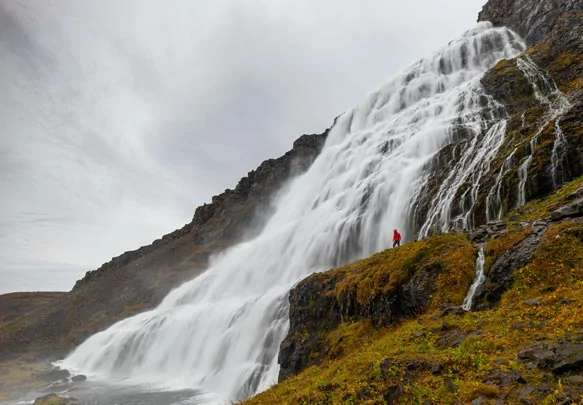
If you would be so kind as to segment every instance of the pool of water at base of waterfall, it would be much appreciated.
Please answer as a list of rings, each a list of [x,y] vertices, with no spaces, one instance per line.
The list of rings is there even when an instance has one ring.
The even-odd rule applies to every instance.
[[[114,383],[83,381],[85,382],[62,383],[54,384],[37,391],[31,392],[25,396],[6,402],[0,402],[1,405],[18,405],[33,404],[36,399],[51,393],[55,393],[60,396],[75,398],[81,405],[196,405],[200,404],[211,405],[226,405],[230,402],[201,390],[162,391],[139,385],[127,385]]]

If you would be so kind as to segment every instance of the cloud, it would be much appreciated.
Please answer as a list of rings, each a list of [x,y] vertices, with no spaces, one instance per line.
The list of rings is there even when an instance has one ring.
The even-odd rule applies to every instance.
[[[118,1],[67,0],[41,2],[28,0],[0,4],[0,195],[0,259],[16,263],[67,263],[89,269],[126,250],[134,249],[189,221],[196,207],[231,186],[263,160],[283,154],[300,134],[322,132],[334,117],[355,104],[399,70],[450,41],[473,26],[483,0],[414,0],[407,2],[380,0],[349,1],[345,0],[297,1],[257,0],[248,3],[234,0]],[[31,289],[41,289],[42,277]]]

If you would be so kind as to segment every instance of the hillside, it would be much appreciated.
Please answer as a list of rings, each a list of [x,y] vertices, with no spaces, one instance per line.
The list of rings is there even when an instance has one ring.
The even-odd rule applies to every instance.
[[[26,380],[33,386],[46,383],[47,361],[63,357],[93,334],[158,305],[169,292],[189,279],[200,280],[212,257],[247,239],[223,270],[224,284],[183,289],[166,311],[171,316],[184,302],[193,305],[173,326],[189,329],[187,318],[203,307],[205,316],[230,318],[227,329],[267,293],[279,278],[295,281],[315,270],[332,269],[306,277],[289,293],[289,332],[281,344],[274,336],[284,335],[288,309],[284,298],[274,301],[260,326],[269,330],[250,346],[270,348],[242,364],[256,367],[238,387],[231,387],[233,398],[242,399],[257,391],[265,370],[275,367],[278,346],[281,383],[247,402],[251,404],[326,404],[347,403],[444,404],[473,403],[570,404],[581,400],[583,389],[583,319],[581,313],[583,284],[583,0],[489,0],[478,19],[514,30],[525,42],[510,30],[483,24],[432,57],[419,62],[341,117],[323,134],[301,136],[285,156],[264,162],[231,189],[197,209],[190,224],[135,251],[127,252],[85,275],[68,294],[11,294],[0,297],[0,391],[9,392]],[[358,261],[385,246],[385,224],[399,222],[411,242]],[[299,186],[294,206],[275,207],[271,204],[291,178],[310,177]],[[460,307],[475,276],[477,259],[484,254],[485,282],[477,289],[470,313]],[[234,278],[250,289],[241,308],[229,301],[233,313],[219,312],[225,289],[238,299]],[[427,143],[439,145],[419,167],[413,164],[393,177],[391,170],[410,163]],[[192,372],[175,344],[165,346],[184,374]],[[157,340],[170,336],[162,310],[157,317]],[[138,363],[121,354],[129,371],[153,350],[142,344]],[[206,307],[195,300],[202,290],[216,292]],[[116,348],[108,346],[111,364],[117,364],[116,351],[127,351],[121,339]],[[411,155],[392,166],[388,163],[406,154],[399,148],[406,143]],[[478,73],[473,82],[456,82],[461,76]],[[224,364],[223,346],[216,344],[218,362]],[[140,340],[127,333],[127,349]],[[277,207],[281,216],[269,227]],[[263,229],[277,230],[261,238]],[[408,173],[419,173],[417,178],[402,177]],[[280,325],[277,334],[269,324]]]
[[[280,351],[282,383],[244,403],[249,404],[496,404],[573,404],[583,400],[583,233],[583,178],[578,178],[548,198],[530,203],[524,216],[513,216],[513,220],[495,223],[474,232],[432,236],[424,240],[386,251],[339,269],[313,275],[298,285],[291,293],[291,330]],[[459,307],[473,279],[477,253],[471,240],[479,241],[485,252],[486,284],[478,291],[474,305],[479,311],[466,312]],[[541,218],[533,221],[533,216],[542,214]]]
[[[501,61],[481,79],[486,92],[503,104],[508,115],[505,137],[491,161],[478,164],[465,176],[464,138],[442,150],[435,160],[435,169],[426,186],[425,193],[415,210],[415,226],[421,230],[432,205],[454,186],[455,200],[462,203],[452,207],[451,216],[464,214],[463,207],[470,207],[470,232],[432,236],[336,270],[315,275],[300,283],[290,294],[291,330],[280,350],[281,384],[245,403],[316,404],[336,403],[403,404],[563,404],[580,403],[583,383],[583,318],[581,314],[583,286],[583,185],[582,180],[583,88],[580,71],[583,66],[583,3],[579,1],[560,2],[488,1],[479,19],[511,27],[526,39],[529,49],[516,59]],[[484,250],[486,279],[476,294],[472,313],[459,308],[471,283],[479,247]],[[457,170],[466,183],[447,182]]]

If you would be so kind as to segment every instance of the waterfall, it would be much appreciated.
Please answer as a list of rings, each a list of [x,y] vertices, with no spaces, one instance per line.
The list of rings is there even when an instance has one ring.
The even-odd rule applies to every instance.
[[[362,104],[340,116],[330,132],[322,152],[307,172],[293,180],[274,203],[274,213],[258,236],[230,248],[214,259],[205,273],[171,292],[156,309],[128,318],[91,337],[59,364],[64,367],[98,378],[123,380],[174,389],[200,388],[228,401],[242,400],[276,383],[279,369],[277,361],[279,347],[288,329],[288,294],[291,287],[307,275],[365,257],[390,245],[393,228],[403,229],[405,239],[412,239],[405,214],[420,196],[432,160],[443,147],[455,141],[460,128],[464,129],[469,146],[464,152],[459,170],[486,170],[485,162],[495,154],[505,129],[500,106],[485,95],[480,84],[480,77],[500,59],[513,57],[525,47],[512,31],[482,23],[431,57],[419,61],[368,96]],[[450,184],[457,185],[461,179],[452,178]],[[481,173],[471,179],[478,181]]]
[[[472,307],[473,301],[474,296],[478,288],[482,285],[485,280],[484,268],[485,264],[485,260],[484,247],[480,246],[476,263],[476,276],[463,302],[462,307],[465,311],[470,311]]]
[[[555,140],[553,144],[553,148],[551,158],[551,171],[553,183],[553,187],[556,189],[563,181],[563,177],[561,176],[563,172],[562,167],[562,163],[567,152],[568,144],[561,127],[560,126],[561,116],[555,120]]]
[[[469,229],[471,225],[470,216],[477,200],[482,177],[489,172],[491,161],[495,156],[504,140],[507,122],[504,118],[491,127],[481,139],[477,134],[471,140],[469,145],[459,160],[454,166],[449,175],[441,185],[435,201],[429,210],[427,219],[420,231],[420,236],[425,237],[433,230],[446,232],[453,228]],[[451,214],[453,203],[458,199],[458,193],[464,184],[470,183],[470,187],[460,196],[460,215],[452,219]],[[492,98],[488,97],[488,106],[492,107],[497,104]],[[469,194],[471,204],[468,209],[465,205],[465,200]]]
[[[502,181],[505,175],[510,172],[514,164],[514,156],[517,151],[516,147],[507,157],[501,167],[495,181],[494,187],[490,191],[486,199],[486,218],[487,222],[494,220],[501,220],[503,213],[501,193]]]
[[[528,179],[528,170],[532,162],[535,150],[538,144],[538,139],[550,123],[555,121],[555,140],[553,148],[552,161],[552,176],[554,187],[558,186],[556,179],[557,177],[556,170],[560,166],[560,162],[564,156],[566,145],[566,141],[560,126],[560,117],[569,111],[572,107],[566,96],[562,93],[554,81],[549,77],[545,71],[539,68],[529,55],[525,55],[517,60],[517,66],[522,72],[525,77],[532,87],[536,100],[546,108],[546,112],[543,118],[542,123],[537,131],[530,141],[529,146],[530,154],[524,160],[520,166],[518,172],[519,177],[517,207],[526,205],[526,186]]]

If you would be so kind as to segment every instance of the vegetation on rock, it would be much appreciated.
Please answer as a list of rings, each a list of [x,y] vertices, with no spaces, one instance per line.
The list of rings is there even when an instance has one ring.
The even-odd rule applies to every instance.
[[[462,235],[441,235],[381,253],[343,268],[312,276],[321,287],[326,280],[334,280],[335,289],[328,288],[326,293],[340,299],[343,291],[351,291],[361,306],[380,294],[394,294],[397,286],[411,276],[411,272],[422,272],[436,263],[442,263],[444,284],[439,287],[447,292],[434,297],[426,312],[409,316],[401,323],[378,326],[369,318],[361,316],[347,318],[331,329],[318,331],[319,338],[327,349],[324,355],[317,354],[318,362],[245,403],[252,404],[447,404],[485,403],[531,404],[580,403],[583,390],[583,233],[583,218],[573,218],[551,223],[545,229],[530,262],[514,272],[512,285],[494,308],[476,312],[444,310],[446,303],[461,303],[468,285],[467,266],[475,262],[475,251]],[[485,250],[488,261],[520,243],[532,233],[529,229],[502,232],[487,243]],[[548,214],[581,187],[582,177],[548,198],[531,204],[530,209]],[[302,330],[302,340],[309,340],[309,330]],[[317,324],[319,319],[308,319],[305,324]]]

